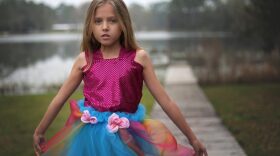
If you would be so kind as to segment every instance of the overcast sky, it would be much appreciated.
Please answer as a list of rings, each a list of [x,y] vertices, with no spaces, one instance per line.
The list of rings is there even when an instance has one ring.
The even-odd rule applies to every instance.
[[[29,1],[42,2],[52,7],[56,7],[61,3],[69,4],[77,6],[81,4],[82,3],[92,1],[90,0],[31,0]],[[136,3],[140,4],[144,6],[147,6],[152,3],[156,2],[171,1],[169,0],[124,0],[127,5],[131,4],[132,3]]]

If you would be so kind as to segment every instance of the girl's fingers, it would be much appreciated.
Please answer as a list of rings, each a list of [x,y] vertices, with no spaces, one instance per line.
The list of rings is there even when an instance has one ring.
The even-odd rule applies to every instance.
[[[208,156],[207,150],[205,148],[204,151],[205,156]]]
[[[192,145],[195,151],[195,156],[208,156],[208,154],[206,148],[202,145],[204,144],[202,144],[198,141],[194,142],[193,141]]]
[[[40,156],[40,155],[36,150],[35,152],[36,156]]]
[[[34,149],[37,156],[39,156],[41,152],[41,146],[40,148],[39,144],[34,144]]]
[[[196,150],[198,151],[195,152],[195,156],[208,156],[208,154],[206,150],[207,149],[200,148]]]
[[[201,152],[199,148],[196,148],[195,152],[195,156],[201,156]]]
[[[201,149],[200,152],[201,156],[208,156],[207,152],[205,148]]]
[[[208,156],[208,154],[206,150],[204,150],[200,152],[201,156]]]
[[[36,147],[37,151],[41,153],[41,149],[39,145],[37,143]]]
[[[34,148],[36,155],[39,155],[37,156],[41,155],[42,151],[40,144],[44,143],[45,141],[45,139],[43,135],[38,135],[34,137]]]
[[[203,152],[200,148],[199,152],[199,156],[204,156],[203,153]]]

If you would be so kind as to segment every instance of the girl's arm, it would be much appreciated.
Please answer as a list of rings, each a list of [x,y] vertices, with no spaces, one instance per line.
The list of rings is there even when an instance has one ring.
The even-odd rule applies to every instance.
[[[76,59],[72,68],[69,76],[60,89],[57,94],[53,99],[47,109],[47,110],[39,124],[35,130],[34,135],[34,144],[35,148],[40,150],[39,145],[42,138],[45,132],[57,115],[66,101],[80,84],[82,80],[82,68],[86,63],[85,59],[85,55],[84,53],[80,53],[80,54]]]
[[[157,78],[155,74],[153,66],[151,61],[146,52],[142,50],[138,50],[137,53],[135,61],[136,61],[142,64],[144,68],[143,72],[145,84],[153,96],[165,112],[176,125],[189,140],[190,142],[193,146],[197,154],[198,153],[204,153],[206,156],[207,154],[205,147],[198,140],[186,121],[178,107],[173,100],[169,97]]]

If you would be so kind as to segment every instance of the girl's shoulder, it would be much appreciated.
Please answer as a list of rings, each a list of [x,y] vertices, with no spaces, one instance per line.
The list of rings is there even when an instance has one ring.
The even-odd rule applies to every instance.
[[[146,63],[149,59],[149,56],[147,52],[143,49],[138,49],[136,50],[135,61],[139,63],[144,67],[145,67]]]
[[[137,56],[140,57],[147,57],[148,55],[148,53],[143,49],[137,49],[136,52],[136,58]]]
[[[88,63],[87,58],[87,54],[84,52],[80,52],[78,56],[76,58],[76,62],[79,68],[79,69],[84,70],[84,69],[87,65],[88,64],[87,61]]]

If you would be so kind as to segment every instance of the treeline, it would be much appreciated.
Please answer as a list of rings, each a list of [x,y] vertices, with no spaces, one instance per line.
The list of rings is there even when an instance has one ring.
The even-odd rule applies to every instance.
[[[136,30],[160,30],[183,31],[199,31],[230,32],[236,37],[240,44],[244,44],[250,46],[256,46],[263,49],[264,51],[269,52],[275,51],[280,52],[280,22],[279,18],[280,12],[280,0],[173,0],[170,2],[165,2],[155,3],[148,9],[136,4],[130,5],[130,12],[134,22],[134,26]]]
[[[55,15],[52,9],[42,4],[36,4],[31,1],[29,2],[24,1],[26,0],[1,0],[0,3],[0,32],[17,33],[21,33],[33,31],[42,31],[50,29],[52,25]]]
[[[129,6],[130,13],[133,20],[133,25],[136,31],[159,30],[184,31],[214,31],[231,32],[235,35],[240,37],[245,42],[249,41],[254,44],[259,44],[267,51],[280,50],[280,21],[278,16],[280,15],[280,0],[173,0],[170,2],[159,2],[154,4],[147,8],[137,4],[133,4]],[[51,8],[48,6],[41,4],[36,4],[32,1],[20,0],[0,0],[0,32],[17,33],[37,31],[43,31],[50,30],[52,25],[55,23],[83,23],[86,11],[89,5],[88,3],[76,7],[69,5],[62,4],[56,8]]]
[[[169,29],[174,30],[206,31],[216,31],[231,32],[239,39],[239,43],[252,44],[257,45],[262,48],[267,52],[271,52],[275,51],[280,52],[280,22],[279,18],[280,12],[280,0],[172,0],[169,4]]]
[[[50,31],[53,24],[58,23],[83,23],[83,21],[88,4],[85,4],[77,8],[73,7],[75,6],[61,4],[58,8],[52,8],[48,6],[41,3],[41,4],[34,3],[33,1],[21,0],[0,0],[0,33],[26,33],[40,31]]]

